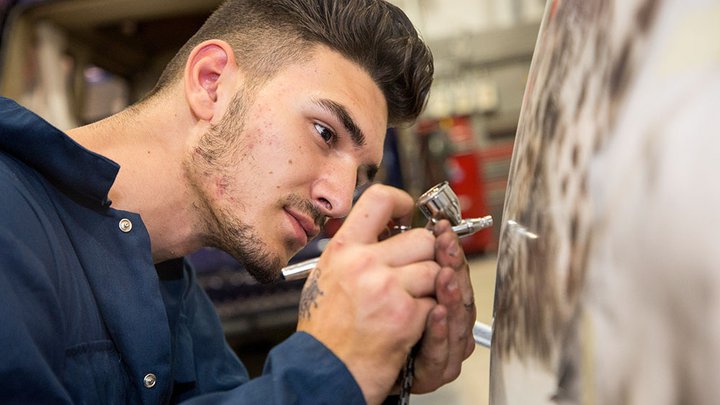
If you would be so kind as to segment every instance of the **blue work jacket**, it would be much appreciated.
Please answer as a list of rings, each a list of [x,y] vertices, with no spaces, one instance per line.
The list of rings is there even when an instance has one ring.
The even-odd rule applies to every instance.
[[[0,99],[0,404],[164,404],[181,402],[255,404],[345,404],[364,403],[362,393],[344,364],[329,350],[307,333],[296,333],[271,351],[262,376],[250,381],[245,368],[226,343],[221,325],[207,294],[197,285],[192,268],[181,259],[153,266],[148,233],[139,214],[114,209],[107,196],[119,169],[117,164],[80,146],[65,134],[12,100]]]

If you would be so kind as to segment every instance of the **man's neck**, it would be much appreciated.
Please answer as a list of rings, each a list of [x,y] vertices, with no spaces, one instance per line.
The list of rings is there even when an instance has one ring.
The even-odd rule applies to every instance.
[[[118,163],[121,167],[117,177],[109,193],[113,208],[140,213],[150,235],[154,262],[160,262],[187,254],[201,247],[199,215],[193,207],[195,198],[183,171],[183,163],[193,136],[188,129],[194,127],[192,117],[183,111],[181,104],[178,109],[171,103],[147,101],[140,106],[95,123],[68,131],[69,136],[85,147]]]

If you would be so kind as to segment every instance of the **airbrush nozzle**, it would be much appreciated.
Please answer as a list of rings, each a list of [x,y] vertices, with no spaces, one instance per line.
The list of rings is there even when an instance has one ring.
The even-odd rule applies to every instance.
[[[460,237],[468,236],[473,234],[483,229],[490,228],[493,224],[493,220],[491,216],[486,216],[479,218],[463,219],[459,224],[452,227],[452,230]]]

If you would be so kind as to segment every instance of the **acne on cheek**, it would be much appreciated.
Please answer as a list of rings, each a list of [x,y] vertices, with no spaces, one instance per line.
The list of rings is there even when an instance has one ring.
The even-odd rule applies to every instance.
[[[263,122],[254,130],[256,140],[261,140],[268,145],[273,145],[275,139],[274,132],[274,126],[272,121],[266,118],[272,116],[272,109],[268,108],[263,108],[256,114],[256,118],[259,122]]]
[[[215,184],[215,188],[217,197],[221,197],[225,195],[229,184],[229,179],[225,176],[221,176],[216,178]]]
[[[272,176],[274,173],[273,171],[269,171],[268,174],[268,176]],[[278,185],[276,185],[276,189],[280,189],[280,186]]]
[[[258,129],[256,137],[257,139],[261,139],[263,143],[269,146],[272,146],[274,142],[272,138],[273,137],[266,136],[267,132]]]

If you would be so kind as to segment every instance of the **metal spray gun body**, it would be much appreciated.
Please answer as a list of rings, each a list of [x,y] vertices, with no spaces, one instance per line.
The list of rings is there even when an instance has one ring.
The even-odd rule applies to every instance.
[[[443,219],[447,219],[452,224],[452,229],[461,238],[471,235],[483,229],[493,226],[493,220],[491,216],[476,218],[462,219],[459,199],[446,181],[431,188],[419,197],[416,204],[418,208],[429,221],[429,226]],[[317,265],[319,258],[314,258],[282,268],[282,276],[284,280],[296,280],[306,278]],[[477,322],[472,330],[476,343],[486,347],[490,346],[492,330],[490,326]],[[410,228],[396,225],[391,231],[395,233],[401,232]]]

